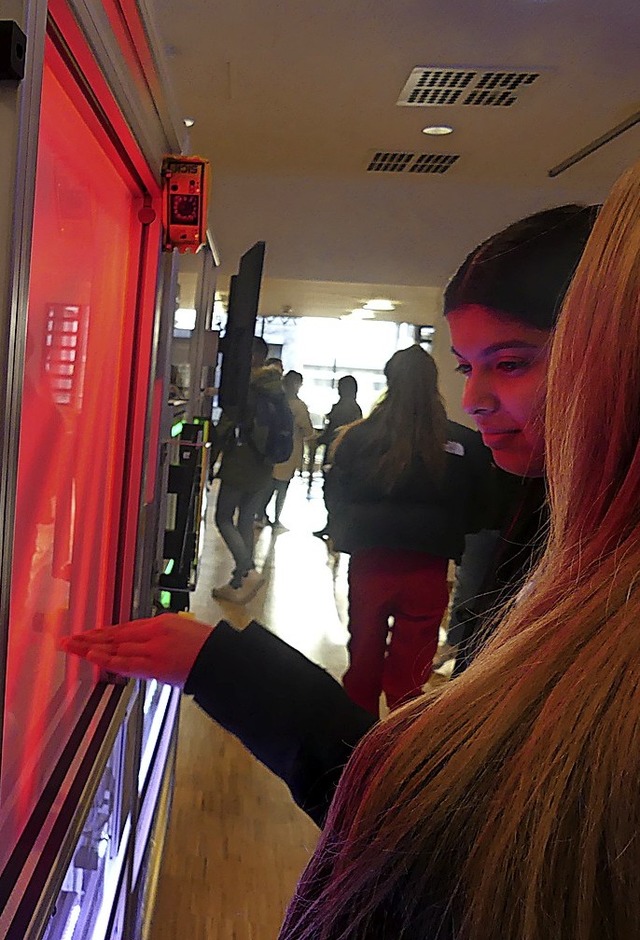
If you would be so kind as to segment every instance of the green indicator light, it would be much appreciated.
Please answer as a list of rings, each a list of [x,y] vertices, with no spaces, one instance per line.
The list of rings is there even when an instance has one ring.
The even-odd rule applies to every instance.
[[[169,559],[164,569],[164,574],[168,575],[169,574],[173,571],[175,564],[175,559]]]
[[[172,438],[178,437],[181,433],[184,426],[184,422],[179,422],[173,426],[171,430],[171,434]]]
[[[159,597],[159,601],[161,606],[166,609],[170,607],[171,601],[171,592],[167,591],[161,591]]]

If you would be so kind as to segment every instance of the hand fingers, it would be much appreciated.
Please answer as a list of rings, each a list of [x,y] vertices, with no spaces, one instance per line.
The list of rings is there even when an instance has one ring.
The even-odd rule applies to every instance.
[[[61,638],[59,642],[60,647],[66,651],[76,652],[75,647],[86,647],[98,643],[107,643],[133,641],[142,642],[153,638],[158,632],[157,627],[150,626],[155,618],[151,618],[124,624],[90,630],[68,637]]]
[[[69,642],[65,646],[65,652],[78,655],[102,669],[124,676],[143,679],[154,678],[157,671],[142,651],[144,647],[140,644],[131,643],[114,645],[110,643],[74,643],[75,638],[69,638]]]
[[[96,640],[82,635],[65,638],[59,642],[59,646],[64,652],[74,654],[89,659],[94,655],[104,655],[117,656],[127,659],[131,657],[144,659],[146,649],[148,644],[141,642],[123,642],[112,637],[102,640]]]
[[[102,640],[97,640],[80,636],[73,636],[69,637],[64,637],[59,639],[57,645],[59,649],[66,653],[84,656],[93,649],[101,648],[108,649],[113,649],[114,643],[106,639]]]
[[[89,651],[86,657],[88,661],[105,670],[129,677],[145,679],[154,678],[153,671],[150,667],[148,660],[140,656],[117,655],[103,649],[94,649]]]
[[[63,637],[58,640],[58,647],[66,652],[69,652],[81,654],[92,648],[103,647],[112,649],[120,642],[118,636],[112,633],[97,633],[86,633]]]
[[[153,626],[153,619],[146,619],[85,631],[78,635],[97,640],[108,639],[115,639],[122,641],[137,639],[142,639],[153,634],[158,629],[157,625]]]

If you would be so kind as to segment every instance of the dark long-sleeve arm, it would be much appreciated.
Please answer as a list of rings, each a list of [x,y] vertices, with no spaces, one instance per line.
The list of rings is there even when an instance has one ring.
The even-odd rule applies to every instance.
[[[239,633],[222,620],[214,630],[202,649],[189,676],[185,689],[208,715],[233,734],[266,766],[287,783],[296,802],[321,827],[341,774],[353,748],[375,722],[375,718],[352,702],[339,684],[326,672],[254,621]]]

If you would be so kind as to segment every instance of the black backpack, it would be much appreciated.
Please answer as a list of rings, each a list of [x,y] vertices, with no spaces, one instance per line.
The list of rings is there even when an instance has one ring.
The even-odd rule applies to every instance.
[[[270,463],[276,464],[286,462],[293,452],[294,429],[293,416],[284,393],[276,395],[268,395],[258,391],[255,401],[255,409],[253,419],[253,426],[250,432],[250,439],[256,450]]]

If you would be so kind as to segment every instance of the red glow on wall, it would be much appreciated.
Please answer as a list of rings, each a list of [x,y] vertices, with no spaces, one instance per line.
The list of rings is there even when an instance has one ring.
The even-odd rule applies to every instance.
[[[117,558],[123,517],[135,523],[141,464],[131,472],[131,452],[141,453],[141,418],[131,419],[132,406],[145,413],[142,378],[134,378],[134,344],[140,333],[136,320],[141,300],[142,228],[136,215],[142,196],[87,121],[78,90],[49,41],[46,53],[38,159],[20,441],[0,793],[0,870],[9,854],[94,686],[93,670],[55,650],[58,637],[112,621],[116,588],[117,569],[131,583],[133,562],[124,569]],[[141,354],[143,374],[148,368],[148,348]],[[147,345],[151,327],[146,322],[142,334]],[[156,280],[151,269],[142,278],[145,283]]]

